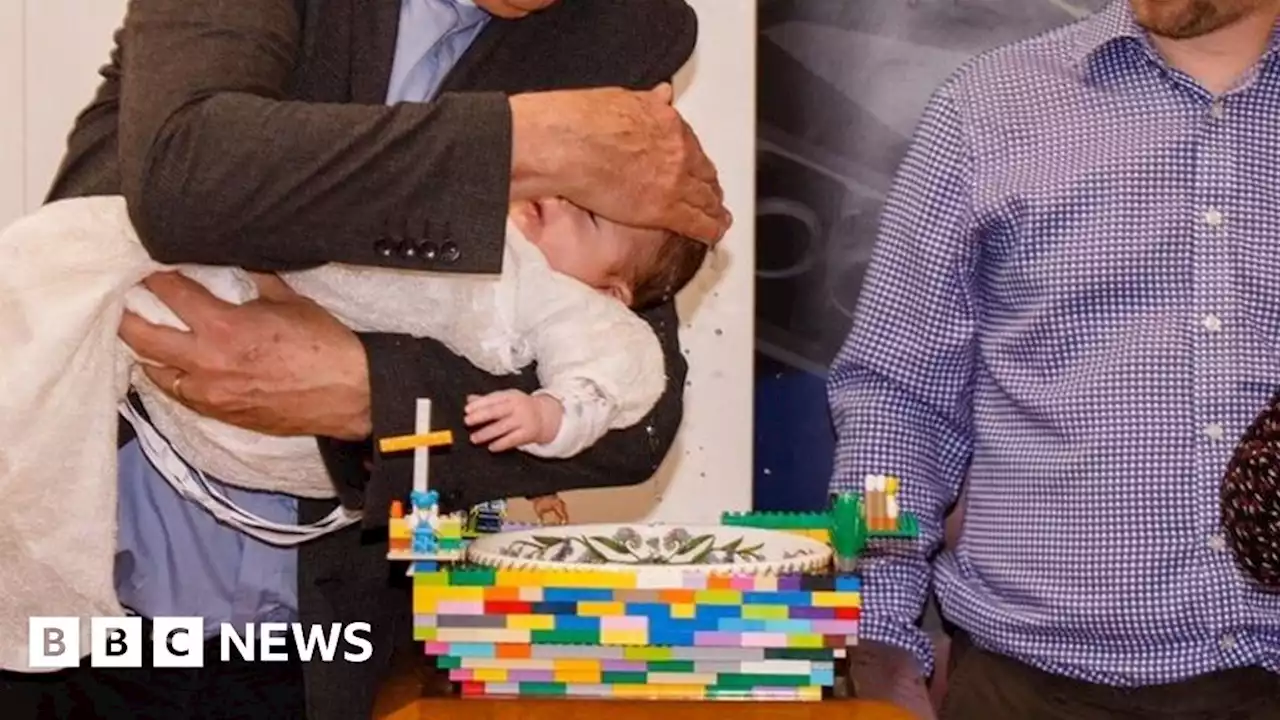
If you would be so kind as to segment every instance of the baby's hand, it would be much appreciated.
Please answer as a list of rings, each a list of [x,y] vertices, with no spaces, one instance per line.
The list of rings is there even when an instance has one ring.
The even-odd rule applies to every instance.
[[[531,395],[515,390],[505,390],[482,396],[469,396],[465,412],[464,422],[470,428],[484,427],[473,433],[470,438],[472,443],[480,445],[487,444],[492,452],[501,452],[532,443],[545,444],[554,440],[559,431],[564,410],[559,401],[547,395]]]

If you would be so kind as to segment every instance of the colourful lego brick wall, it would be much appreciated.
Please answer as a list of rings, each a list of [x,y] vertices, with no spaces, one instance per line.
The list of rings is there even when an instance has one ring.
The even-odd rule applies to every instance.
[[[856,577],[823,575],[753,576],[718,576],[695,572],[512,571],[462,566],[418,572],[414,577],[414,635],[468,695],[548,695],[666,699],[734,699],[819,700],[834,683],[834,663],[856,639],[861,602],[860,582]]]

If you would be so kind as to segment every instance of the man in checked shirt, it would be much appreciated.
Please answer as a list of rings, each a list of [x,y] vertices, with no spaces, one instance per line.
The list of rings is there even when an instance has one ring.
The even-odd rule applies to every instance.
[[[853,329],[830,374],[830,401],[839,437],[833,490],[858,490],[866,474],[891,473],[902,477],[901,505],[921,519],[922,540],[909,551],[893,550],[865,562],[864,648],[852,674],[863,696],[896,696],[931,717],[919,678],[932,672],[931,644],[916,624],[932,580],[946,618],[958,628],[944,719],[1280,718],[1280,597],[1261,592],[1234,564],[1220,521],[1220,484],[1235,443],[1280,383],[1280,66],[1277,0],[1118,0],[1092,18],[978,58],[957,73],[933,97],[892,193]],[[967,480],[966,525],[958,545],[937,555],[945,515]]]

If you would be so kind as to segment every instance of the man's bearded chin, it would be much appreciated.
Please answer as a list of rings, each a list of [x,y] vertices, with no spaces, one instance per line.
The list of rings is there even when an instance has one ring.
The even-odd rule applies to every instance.
[[[1184,40],[1203,36],[1238,22],[1263,4],[1255,0],[1132,0],[1135,18],[1138,24],[1153,35],[1176,40]]]

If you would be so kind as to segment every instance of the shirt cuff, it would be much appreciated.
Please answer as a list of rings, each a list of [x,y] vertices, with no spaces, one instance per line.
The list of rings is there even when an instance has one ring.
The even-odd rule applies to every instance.
[[[928,677],[934,672],[935,651],[931,637],[916,622],[921,615],[929,587],[930,567],[922,561],[914,559],[879,557],[872,555],[865,559],[860,572],[862,576],[862,607],[859,619],[859,640],[875,641],[900,648],[912,654],[919,664],[923,676]]]
[[[581,439],[584,430],[581,426],[580,413],[572,413],[564,398],[558,394],[544,389],[539,389],[532,394],[535,396],[542,395],[554,398],[559,402],[564,410],[556,436],[548,443],[532,443],[519,446],[519,450],[538,457],[557,459],[567,459],[583,451]]]

